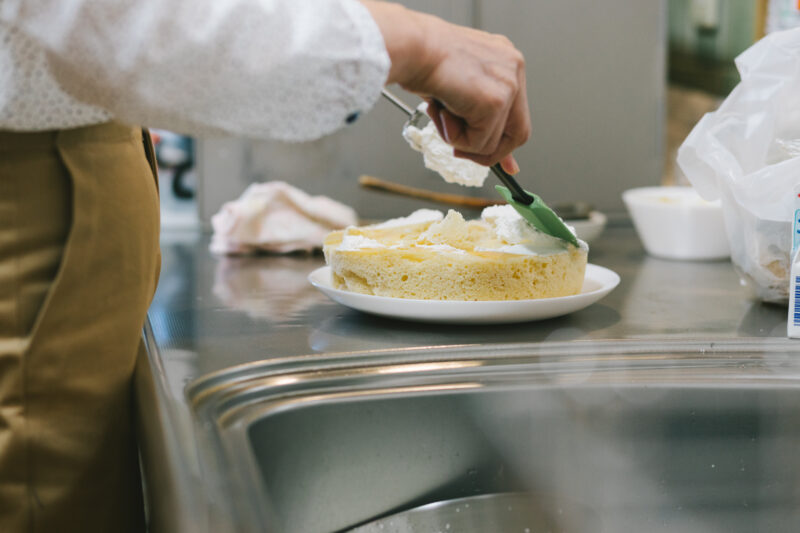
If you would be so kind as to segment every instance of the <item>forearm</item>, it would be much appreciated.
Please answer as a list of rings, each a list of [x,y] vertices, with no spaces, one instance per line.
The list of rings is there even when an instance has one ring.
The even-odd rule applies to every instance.
[[[428,74],[431,68],[437,61],[432,48],[429,44],[426,28],[432,17],[406,8],[399,4],[377,0],[361,0],[376,22],[383,36],[387,51],[391,60],[391,67],[386,84],[397,83],[403,86],[413,84],[414,78],[422,78]]]

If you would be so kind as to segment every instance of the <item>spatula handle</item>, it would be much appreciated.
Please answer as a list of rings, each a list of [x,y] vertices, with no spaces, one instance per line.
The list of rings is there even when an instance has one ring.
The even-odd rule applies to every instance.
[[[491,169],[504,185],[508,188],[511,193],[513,198],[518,202],[529,206],[534,200],[534,198],[524,191],[514,178],[504,170],[498,162],[497,164],[490,166]]]

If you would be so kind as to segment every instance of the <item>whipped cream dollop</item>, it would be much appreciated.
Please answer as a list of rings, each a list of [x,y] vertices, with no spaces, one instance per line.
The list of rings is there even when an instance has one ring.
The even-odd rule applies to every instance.
[[[491,226],[500,241],[504,243],[500,250],[508,253],[531,254],[542,254],[555,253],[565,250],[568,246],[567,242],[559,238],[547,234],[539,230],[530,224],[510,205],[498,205],[485,208],[481,216],[482,220]],[[579,241],[581,247],[588,247],[585,242]],[[574,228],[567,226],[574,235]]]
[[[412,148],[422,153],[426,168],[430,169],[440,174],[445,181],[471,187],[482,187],[490,169],[467,159],[457,158],[453,155],[453,147],[445,142],[439,134],[434,124],[431,120],[421,129],[414,126],[406,126],[403,131],[403,135]],[[417,108],[424,112],[427,107],[425,102]]]

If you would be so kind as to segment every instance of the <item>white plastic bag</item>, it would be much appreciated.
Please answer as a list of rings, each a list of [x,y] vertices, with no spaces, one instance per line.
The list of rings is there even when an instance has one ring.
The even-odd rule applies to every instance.
[[[706,115],[695,127],[678,151],[678,164],[689,180],[703,197],[711,201],[721,197],[727,234],[731,247],[731,258],[741,275],[742,281],[752,289],[755,297],[765,301],[787,303],[790,265],[789,255],[792,242],[791,227],[794,185],[800,184],[800,28],[769,35],[741,54],[735,61],[742,80],[724,101],[717,111]]]

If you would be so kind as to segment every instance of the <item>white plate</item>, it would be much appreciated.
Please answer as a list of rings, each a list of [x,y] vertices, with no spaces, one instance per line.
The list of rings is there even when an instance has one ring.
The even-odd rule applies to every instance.
[[[408,299],[367,295],[333,288],[330,267],[326,266],[314,270],[308,277],[310,283],[333,300],[345,306],[367,313],[408,320],[439,323],[472,324],[510,323],[545,319],[568,314],[585,308],[601,299],[617,286],[620,280],[619,276],[609,269],[588,263],[586,270],[585,279],[581,293],[571,296],[541,299],[498,301],[453,301]]]

